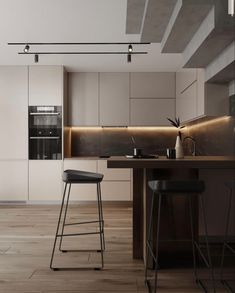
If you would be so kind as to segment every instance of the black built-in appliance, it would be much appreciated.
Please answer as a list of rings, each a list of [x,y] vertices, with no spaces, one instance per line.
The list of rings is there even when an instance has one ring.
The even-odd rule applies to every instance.
[[[44,160],[61,160],[62,156],[62,106],[29,106],[29,159]]]

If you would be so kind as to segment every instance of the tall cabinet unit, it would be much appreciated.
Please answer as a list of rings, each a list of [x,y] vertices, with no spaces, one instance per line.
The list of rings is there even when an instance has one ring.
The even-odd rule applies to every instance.
[[[29,66],[29,105],[42,106],[52,105],[57,106],[63,106],[64,84],[64,70],[62,66]],[[60,200],[62,193],[62,179],[63,161],[61,160],[29,160],[29,200],[37,201],[54,200]]]
[[[0,200],[8,201],[15,200],[28,200],[28,119],[28,68],[25,66],[0,66],[0,109],[2,109],[0,117],[0,131],[1,135],[0,152]]]

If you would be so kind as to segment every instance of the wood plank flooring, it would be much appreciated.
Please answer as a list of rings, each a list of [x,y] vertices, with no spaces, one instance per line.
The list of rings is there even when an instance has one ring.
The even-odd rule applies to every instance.
[[[132,260],[132,208],[123,205],[116,204],[104,206],[106,249],[105,254],[105,267],[103,271],[86,270],[78,271],[53,271],[49,270],[49,264],[59,209],[59,205],[8,205],[2,204],[0,208],[0,293],[93,293],[97,292],[112,293],[118,292],[131,293],[135,292],[142,293],[147,292],[144,282],[144,267],[142,261]],[[159,275],[159,292],[172,292],[185,293],[201,292],[193,283],[192,269],[162,270]],[[100,255],[96,253],[68,253],[62,254],[56,253],[56,264],[64,266],[81,265],[93,266],[100,263]],[[96,218],[96,207],[92,205],[79,205],[70,205],[68,221],[92,220]],[[99,248],[98,235],[67,239],[63,243],[64,247],[73,249],[86,248]],[[78,228],[81,230],[88,230],[97,229],[97,225],[93,224],[88,227]],[[70,226],[68,231],[74,231],[75,226]],[[220,288],[217,292],[225,292]]]

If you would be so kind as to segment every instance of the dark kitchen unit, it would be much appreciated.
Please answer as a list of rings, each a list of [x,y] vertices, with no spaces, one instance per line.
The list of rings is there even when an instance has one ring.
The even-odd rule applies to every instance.
[[[29,159],[34,160],[61,160],[62,156],[62,106],[29,106]]]

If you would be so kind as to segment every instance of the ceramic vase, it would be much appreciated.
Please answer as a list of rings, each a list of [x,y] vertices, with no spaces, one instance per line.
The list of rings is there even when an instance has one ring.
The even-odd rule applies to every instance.
[[[179,135],[178,135],[176,139],[175,149],[176,151],[176,159],[180,159],[184,158],[184,154],[183,150],[182,141]]]

